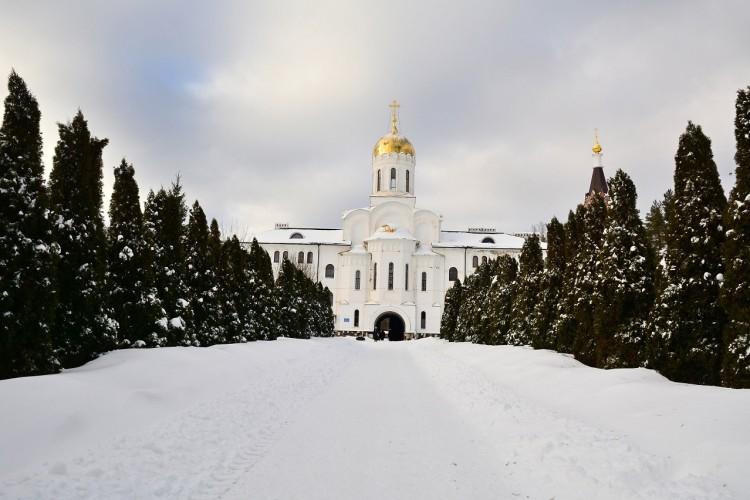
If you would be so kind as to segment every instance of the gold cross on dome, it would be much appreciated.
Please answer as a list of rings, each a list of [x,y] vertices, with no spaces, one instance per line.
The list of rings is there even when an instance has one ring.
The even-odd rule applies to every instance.
[[[398,134],[398,109],[401,105],[394,99],[389,106],[391,109],[391,133],[394,135]]]

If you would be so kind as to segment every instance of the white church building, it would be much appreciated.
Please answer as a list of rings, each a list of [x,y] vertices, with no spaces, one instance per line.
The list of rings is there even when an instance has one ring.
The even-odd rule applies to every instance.
[[[277,224],[276,228],[254,235],[271,257],[276,277],[284,258],[306,270],[308,276],[328,287],[332,291],[336,331],[340,334],[371,333],[376,326],[392,341],[438,335],[446,292],[456,279],[463,281],[484,261],[505,254],[518,258],[524,238],[485,228],[470,228],[466,231],[448,231],[442,229],[442,216],[431,210],[418,207],[416,201],[416,158],[414,146],[398,131],[398,102],[391,103],[391,131],[378,140],[373,149],[371,175],[372,187],[368,206],[344,211],[340,229],[290,227],[286,224]]]

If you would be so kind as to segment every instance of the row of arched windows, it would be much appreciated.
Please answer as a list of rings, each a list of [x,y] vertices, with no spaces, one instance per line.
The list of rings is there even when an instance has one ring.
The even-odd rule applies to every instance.
[[[389,186],[391,191],[397,190],[397,172],[396,168],[391,168],[390,175],[390,181]],[[406,192],[410,192],[410,171],[406,169],[405,176],[405,187]],[[381,191],[381,170],[377,170],[377,191]]]
[[[313,264],[313,252],[307,252],[306,257],[304,252],[300,251],[297,257],[297,264]],[[289,258],[287,250],[280,254],[279,250],[274,252],[273,263],[280,263],[280,258],[287,259]]]
[[[313,252],[307,252],[307,254],[301,251],[297,254],[297,264],[314,264],[314,257]],[[273,263],[279,263],[281,259],[285,260],[289,258],[289,253],[286,251],[281,252],[279,251],[275,251],[273,257]],[[325,266],[325,278],[334,278],[335,274],[335,269],[332,263]]]
[[[479,257],[475,255],[475,256],[472,257],[472,267],[477,268],[479,265]],[[486,264],[488,261],[488,257],[486,256],[482,256],[482,264]]]

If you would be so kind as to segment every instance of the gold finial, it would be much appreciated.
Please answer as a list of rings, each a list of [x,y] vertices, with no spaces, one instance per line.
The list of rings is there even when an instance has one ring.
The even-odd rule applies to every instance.
[[[592,148],[593,153],[598,154],[602,153],[602,147],[599,142],[598,131],[598,129],[595,129],[595,133],[594,144]]]
[[[394,99],[389,106],[391,109],[391,134],[396,135],[398,134],[398,109],[401,105]]]

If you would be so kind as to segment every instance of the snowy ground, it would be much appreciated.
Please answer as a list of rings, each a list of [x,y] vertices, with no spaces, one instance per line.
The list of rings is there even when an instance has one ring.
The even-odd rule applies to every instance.
[[[564,355],[521,348],[450,344],[436,340],[396,343],[357,342],[351,339],[318,339],[306,341],[289,340],[226,346],[118,351],[64,374],[0,381],[0,498],[93,498],[358,499],[512,499],[749,498],[750,390],[732,390],[671,383],[650,370],[597,370],[583,366]]]

